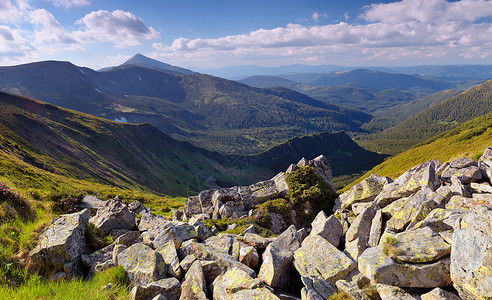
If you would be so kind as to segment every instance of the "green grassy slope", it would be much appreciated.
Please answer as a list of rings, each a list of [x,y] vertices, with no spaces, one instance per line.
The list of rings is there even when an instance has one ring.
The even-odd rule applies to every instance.
[[[398,153],[412,146],[442,132],[452,129],[464,122],[471,119],[488,113],[492,111],[492,81],[487,81],[455,96],[431,106],[414,116],[408,119],[394,127],[389,128],[379,133],[373,134],[360,138],[358,143],[365,148],[374,151],[382,153],[393,154]]]
[[[346,190],[370,175],[374,173],[380,176],[387,176],[394,179],[410,168],[431,159],[437,159],[443,163],[461,157],[469,157],[477,160],[486,147],[492,147],[492,113],[472,119],[463,123],[452,130],[447,131],[428,140],[423,143],[395,156],[388,159],[368,172],[362,177],[343,189]]]
[[[256,155],[225,155],[193,146],[189,143],[175,140],[149,124],[132,124],[115,122],[62,108],[46,103],[4,93],[0,93],[0,149],[5,156],[10,156],[46,172],[70,178],[112,185],[117,187],[151,191],[162,194],[187,196],[216,185],[222,186],[245,185],[270,178],[290,164],[296,162],[303,157],[312,158],[324,153],[332,162],[335,175],[345,175],[349,172],[358,172],[368,169],[381,161],[383,156],[372,153],[361,148],[344,133],[322,133],[303,138],[296,138]],[[352,157],[364,157],[353,161]]]

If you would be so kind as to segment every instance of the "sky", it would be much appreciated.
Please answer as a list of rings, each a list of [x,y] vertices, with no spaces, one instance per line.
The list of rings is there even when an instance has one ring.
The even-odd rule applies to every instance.
[[[138,52],[167,63],[188,68],[209,68],[241,65],[278,66],[293,64],[359,66],[398,66],[440,64],[492,64],[492,0],[405,0],[399,1],[339,0],[247,0],[139,0],[0,0],[0,66],[12,65],[45,60],[70,61],[77,65],[97,69],[120,64]]]

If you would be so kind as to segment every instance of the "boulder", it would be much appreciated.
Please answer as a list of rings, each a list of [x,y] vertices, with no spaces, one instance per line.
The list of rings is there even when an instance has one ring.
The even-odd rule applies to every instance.
[[[233,294],[231,299],[234,300],[248,300],[252,299],[273,300],[280,300],[276,295],[272,293],[270,289],[266,288],[258,288],[254,289],[246,290],[241,290]]]
[[[89,255],[87,254],[82,254],[81,257],[82,265],[85,267],[90,269],[89,274],[89,276],[92,276],[96,271],[95,269],[97,265],[103,263],[107,261],[111,261],[112,263],[113,255],[113,251],[115,247],[115,243],[110,245],[97,251],[96,251]]]
[[[304,300],[325,300],[325,298],[321,297],[322,296],[313,289],[311,289],[304,287],[301,290],[301,299]]]
[[[478,206],[487,206],[492,207],[492,194],[473,194],[473,198],[469,198],[460,196],[455,196],[451,197],[450,201],[446,205],[446,209],[457,210],[471,210]]]
[[[277,186],[274,180],[266,180],[250,185],[249,188],[251,192],[252,202],[251,204],[256,204],[266,202],[266,201],[275,199],[279,197],[280,193],[277,188]]]
[[[122,252],[128,248],[126,245],[122,244],[115,244],[113,249],[112,258],[113,261],[115,265],[118,265],[118,260],[117,256]]]
[[[138,241],[140,237],[140,232],[136,231],[130,231],[121,235],[115,240],[115,244],[123,244],[128,247],[137,242],[139,242]]]
[[[477,163],[477,162],[470,158],[460,158],[451,162],[444,170],[441,175],[441,180],[447,182],[451,182],[451,177],[456,176],[462,184],[468,184],[473,181],[477,181],[481,179],[482,175]]]
[[[370,229],[369,238],[367,245],[369,247],[374,247],[378,245],[382,233],[383,219],[382,214],[382,210],[378,209],[372,221]]]
[[[347,276],[349,272],[356,268],[357,263],[355,262],[342,252],[326,240],[316,234],[307,238],[302,242],[302,247],[294,252],[294,265],[301,276],[308,277],[314,277],[321,278],[330,282],[335,283],[338,279],[343,279]]]
[[[395,200],[400,198],[409,196],[423,188],[428,188],[434,191],[440,186],[439,178],[436,174],[436,170],[440,165],[439,161],[435,160],[430,160],[412,168],[407,171],[399,177],[392,183],[385,185],[382,192],[376,197],[375,201],[379,207],[383,208]]]
[[[346,233],[345,240],[345,247],[347,252],[356,260],[364,251],[368,246],[370,236],[370,232],[373,220],[378,210],[378,208],[374,206],[370,206],[363,211],[360,215],[358,215]]]
[[[173,226],[171,222],[166,219],[162,216],[158,216],[150,213],[143,213],[142,216],[138,225],[138,230],[142,232],[145,231],[151,233],[155,236],[166,229],[172,226]]]
[[[288,226],[283,217],[282,214],[276,213],[269,213],[270,221],[270,226],[269,228],[273,233],[278,234],[282,233]]]
[[[101,208],[105,205],[106,201],[97,198],[97,197],[89,195],[86,195],[81,201],[80,205],[79,203],[79,208],[84,209],[88,209],[91,215],[92,215],[96,214],[97,210]]]
[[[301,247],[302,240],[299,236],[297,231],[294,225],[292,225],[288,228],[271,243],[272,244],[279,249],[283,251],[290,251],[292,252],[296,250]]]
[[[193,226],[186,224],[179,224],[181,225],[173,226],[169,227],[158,234],[153,241],[153,245],[155,249],[163,247],[169,241],[173,241],[178,249],[183,242],[189,240],[197,238],[198,235]]]
[[[194,262],[195,261],[197,260],[195,256],[193,255],[187,255],[181,260],[180,265],[183,271],[186,273]]]
[[[181,286],[181,293],[180,300],[198,300],[202,299],[205,300],[207,299],[206,294],[206,282],[202,267],[201,262],[196,259],[188,271],[185,276],[185,280],[183,282]]]
[[[403,232],[396,235],[395,238],[389,241],[383,241],[383,250],[387,250],[388,255],[397,262],[416,263],[425,263],[434,262],[449,255],[451,251],[451,246],[438,234],[428,227],[424,227],[422,228],[416,229]]]
[[[271,287],[277,288],[288,289],[289,287],[289,282],[293,257],[292,251],[284,251],[279,248],[273,244],[269,244],[265,250],[263,257],[263,262],[261,266],[260,270],[257,277]]]
[[[266,238],[263,237],[257,234],[247,233],[240,239],[245,243],[258,249],[264,249],[266,248],[268,244],[272,242],[272,239]]]
[[[492,194],[492,186],[488,183],[480,183],[472,182],[470,185],[471,189],[475,192],[473,193],[481,193]]]
[[[109,234],[112,230],[117,229],[123,229],[132,230],[136,227],[135,218],[135,214],[130,212],[127,205],[126,205],[120,200],[115,198],[115,199],[107,201],[103,207],[97,210],[96,215],[89,220],[92,223],[97,227],[102,229],[105,234]]]
[[[486,299],[492,297],[492,207],[479,206],[469,213],[465,215],[457,221],[454,229],[451,253],[451,277],[454,286],[459,292],[461,297],[465,299]]]
[[[370,300],[369,296],[355,284],[351,282],[344,280],[340,280],[336,282],[336,286],[338,290],[346,294],[350,299],[359,300]]]
[[[312,228],[310,236],[318,235],[326,240],[332,244],[333,246],[338,247],[341,238],[343,234],[343,227],[340,221],[333,215],[329,217],[321,210],[311,224]]]
[[[173,241],[169,241],[161,247],[157,248],[156,251],[161,254],[162,257],[165,264],[166,272],[167,275],[181,280],[183,275],[181,270],[180,263],[175,246],[175,244]]]
[[[492,147],[491,147],[484,149],[484,152],[478,162],[478,165],[481,171],[483,177],[488,178],[491,183],[492,183]]]
[[[236,268],[231,268],[224,274],[219,276],[214,280],[213,285],[213,299],[218,300],[227,299],[231,299],[233,294],[238,292],[242,290],[247,290],[256,289],[264,287],[264,285],[260,279],[255,279],[247,273],[240,269]]]
[[[282,197],[286,195],[288,188],[287,181],[286,183],[285,177],[285,173],[283,172],[281,172],[271,179],[272,180],[274,181],[277,189],[279,193],[279,197]]]
[[[186,217],[183,210],[177,209],[171,209],[171,214],[173,222],[174,221],[184,221],[182,220]]]
[[[131,291],[131,296],[133,300],[146,300],[151,299],[161,294],[166,300],[178,300],[179,298],[181,286],[179,281],[174,278],[168,278],[166,279],[162,279],[157,281],[151,282],[145,285],[139,285],[134,287]]]
[[[391,182],[391,179],[387,177],[380,177],[372,173],[370,176],[354,186],[339,197],[343,208],[349,208],[355,203],[368,202],[372,202],[376,197],[383,189],[385,185]]]
[[[239,258],[239,262],[253,269],[257,268],[259,264],[259,256],[257,251],[256,248],[252,247],[253,246],[249,246],[247,247],[241,247],[240,249]]]
[[[322,155],[319,156],[309,161],[305,164],[303,165],[308,165],[314,168],[315,172],[322,178],[324,179],[326,183],[330,186],[333,192],[335,192],[336,191],[331,181],[332,181],[333,177],[332,176],[332,171],[329,163],[326,157]],[[299,162],[297,166],[300,166]]]
[[[383,284],[376,284],[378,293],[382,300],[418,300],[421,298],[417,295],[412,295],[406,292],[401,288],[400,287]]]
[[[204,244],[209,246],[223,253],[231,255],[232,251],[233,244],[237,241],[237,237],[233,234],[219,233],[219,235],[210,237],[204,241]]]
[[[202,242],[209,238],[213,236],[213,235],[210,229],[206,225],[202,224],[199,225],[194,227],[197,234],[197,237],[198,241]]]
[[[319,296],[322,299],[328,299],[337,292],[337,288],[336,288],[335,284],[332,283],[327,281],[320,278],[301,277],[301,280],[307,291],[314,291],[310,293],[309,292],[306,294],[311,294],[315,297]]]
[[[127,278],[131,286],[144,285],[165,278],[165,264],[161,255],[149,247],[141,243],[137,243],[126,249],[117,255],[118,261],[118,265],[122,266],[125,269]]]
[[[142,203],[137,200],[134,201],[128,205],[128,209],[129,209],[131,213],[135,214],[139,214],[148,213],[149,211]]]
[[[256,273],[252,269],[236,260],[230,255],[221,252],[207,245],[202,244],[191,241],[183,244],[181,248],[185,255],[189,255],[193,254],[196,258],[203,261],[207,260],[216,262],[220,267],[228,270],[235,267],[240,269],[244,271],[252,277],[256,277]]]
[[[72,278],[81,275],[80,260],[80,256],[86,252],[85,239],[86,224],[90,216],[89,210],[85,209],[83,211],[71,214],[66,214],[51,220],[46,228],[40,236],[37,244],[30,253],[28,259],[28,265],[30,270],[37,271],[43,274],[58,277],[65,277]]]
[[[421,296],[422,300],[460,300],[461,298],[454,294],[440,288],[436,288],[431,291],[422,295]]]
[[[373,282],[402,287],[429,288],[447,286],[451,284],[449,269],[450,259],[443,259],[433,263],[425,264],[417,264],[397,263],[383,252],[383,248],[381,245],[376,247],[367,248],[359,258],[358,263],[359,271]]]

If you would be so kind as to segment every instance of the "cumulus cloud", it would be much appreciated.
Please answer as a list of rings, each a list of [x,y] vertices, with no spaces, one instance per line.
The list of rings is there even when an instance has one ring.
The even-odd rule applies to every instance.
[[[43,0],[46,1],[53,3],[54,6],[59,7],[67,8],[76,7],[88,6],[92,3],[88,0]]]
[[[321,13],[315,12],[312,14],[312,18],[315,22],[319,22],[320,20],[320,18],[324,18],[328,17],[328,15],[324,13]]]
[[[153,28],[146,26],[143,21],[130,12],[126,12],[121,10],[117,10],[113,12],[103,10],[99,10],[88,14],[76,22],[77,25],[81,25],[84,29],[74,32],[75,37],[84,43],[112,42],[119,48],[139,45],[141,40],[146,40],[159,38],[161,34]]]
[[[102,10],[89,13],[75,23],[76,29],[63,27],[50,12],[44,9],[37,9],[29,5],[29,0],[0,0],[0,54],[11,57],[23,56],[32,58],[38,53],[46,53],[55,54],[70,51],[84,51],[84,45],[95,43],[112,43],[119,48],[139,45],[141,40],[158,38],[161,34],[151,27],[147,27],[141,19],[129,12],[118,10],[111,12]],[[66,7],[66,8],[91,4],[89,0],[49,0],[56,6]],[[6,60],[0,58],[0,62]]]
[[[300,59],[307,57],[320,60],[337,56],[342,47],[345,52],[374,59],[397,59],[403,57],[439,57],[452,54],[457,57],[477,57],[490,56],[492,45],[492,24],[486,18],[492,17],[492,0],[462,0],[458,2],[449,2],[445,0],[404,0],[387,4],[374,4],[363,8],[363,12],[358,18],[366,22],[357,26],[344,22],[321,26],[305,26],[294,24],[272,29],[260,29],[246,34],[226,36],[212,39],[195,39],[177,38],[171,45],[153,44],[156,51],[155,55],[160,57],[213,59],[217,53],[223,57],[249,57],[254,54],[275,57],[287,56]],[[316,22],[322,15],[315,12],[312,17]]]

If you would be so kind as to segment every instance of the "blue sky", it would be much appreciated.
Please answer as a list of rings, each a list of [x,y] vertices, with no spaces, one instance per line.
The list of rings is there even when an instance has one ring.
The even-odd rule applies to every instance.
[[[492,0],[464,0],[458,1],[430,0],[374,1],[354,0],[294,1],[282,0],[219,1],[209,0],[180,1],[128,0],[0,0],[0,65],[10,65],[50,59],[70,61],[78,65],[96,69],[121,63],[138,52],[165,62],[189,68],[202,68],[254,64],[264,66],[276,66],[301,63],[313,65],[330,64],[351,66],[443,64],[492,64]]]

